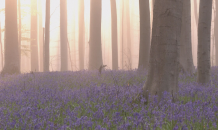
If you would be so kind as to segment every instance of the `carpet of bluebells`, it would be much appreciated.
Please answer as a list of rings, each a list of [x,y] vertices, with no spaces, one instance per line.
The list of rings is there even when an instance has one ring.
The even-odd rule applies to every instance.
[[[210,130],[218,129],[218,67],[213,67],[211,71],[212,80],[210,84],[203,86],[196,83],[196,74],[190,75],[180,74],[179,79],[179,101],[172,103],[170,93],[164,92],[164,97],[158,104],[155,100],[146,105],[143,103],[146,101],[143,97],[139,102],[133,102],[134,97],[141,92],[146,79],[147,74],[145,70],[114,71],[108,70],[103,71],[101,75],[96,71],[57,72],[35,73],[30,73],[0,77],[0,129],[16,129],[25,130],[27,129],[36,130],[40,129],[45,130],[57,129],[66,130],[151,130]]]

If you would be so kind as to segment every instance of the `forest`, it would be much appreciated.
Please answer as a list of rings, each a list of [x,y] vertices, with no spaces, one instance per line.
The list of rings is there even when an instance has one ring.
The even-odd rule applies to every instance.
[[[199,130],[216,130],[218,123],[218,44],[218,21],[216,8],[218,4],[217,0],[0,0],[0,129],[36,129],[45,130],[49,129],[74,130],[170,130],[184,130],[188,129]]]

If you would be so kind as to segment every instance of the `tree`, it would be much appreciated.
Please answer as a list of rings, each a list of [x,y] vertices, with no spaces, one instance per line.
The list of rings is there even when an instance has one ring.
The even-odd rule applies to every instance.
[[[183,8],[182,23],[181,34],[179,42],[180,42],[180,50],[179,48],[180,54],[180,64],[183,70],[187,73],[193,73],[195,68],[194,67],[192,54],[192,50],[191,33],[191,1],[189,0],[185,0],[183,3]]]
[[[19,18],[17,19],[19,19],[18,32],[18,47],[19,49],[18,50],[19,62],[21,61],[21,42],[22,38],[21,40],[22,33],[21,28],[22,23],[21,22],[21,4],[20,0],[16,1],[18,2],[18,14]],[[20,65],[21,67],[21,63],[19,63],[19,67],[21,70]]]
[[[101,0],[91,0],[90,3],[90,33],[89,50],[89,69],[92,70],[96,69],[95,70],[99,69],[99,67],[103,64],[102,60],[102,56],[101,39]]]
[[[215,7],[216,11],[215,16],[215,22],[214,27],[215,25],[214,29],[215,43],[215,59],[216,57],[215,61],[215,65],[218,66],[218,1],[215,1]]]
[[[211,36],[210,38],[211,30],[211,26],[212,8],[212,0],[200,0],[199,16],[198,27],[198,44],[197,69],[197,79],[198,83],[204,84],[209,83],[210,79],[210,66],[211,68],[210,61],[210,44]]]
[[[1,20],[0,23],[0,40],[1,54],[1,63],[2,69],[4,64],[3,62],[4,58],[3,59],[3,54],[2,41],[2,35],[1,24]]]
[[[139,61],[138,68],[142,67],[147,69],[148,67],[150,46],[150,18],[149,1],[147,0],[139,0],[139,7],[140,23],[140,39],[139,56]]]
[[[84,0],[79,0],[79,64],[80,70],[83,70],[84,68],[84,51],[85,35],[85,29],[84,25],[85,27],[84,14]]]
[[[50,61],[49,54],[49,50],[50,34],[50,0],[46,0],[46,11],[45,26],[45,32],[44,30],[45,34],[45,41],[44,38],[44,34],[43,32],[44,47],[43,47],[44,49],[43,54],[44,52],[44,56],[43,60],[44,58],[43,65],[43,71],[45,72],[49,71],[49,59]]]
[[[40,0],[38,0],[38,13],[39,11],[38,16],[38,36],[39,34],[38,38],[39,36],[38,42],[39,40],[39,54],[40,52],[39,57],[39,70],[42,71],[43,71],[43,39],[44,41],[43,36],[44,38],[42,23],[42,1]]]
[[[37,71],[37,72],[39,71],[38,62],[38,47],[37,32],[37,0],[31,0],[31,34],[30,32],[31,36],[31,71]]]
[[[143,94],[148,101],[148,95],[157,95],[159,102],[163,95],[162,92],[166,91],[171,93],[175,97],[172,99],[176,99],[176,95],[175,95],[178,91],[178,71],[179,59],[178,40],[180,39],[180,35],[182,20],[181,22],[182,17],[183,5],[183,0],[159,0],[155,1],[154,10],[153,21],[152,36],[150,56],[148,72],[147,80],[143,87]]]
[[[6,0],[5,3],[5,53],[5,62],[4,67],[1,73],[2,75],[7,74],[11,74],[20,73],[19,63],[19,54],[18,49],[19,51],[18,44],[18,37],[17,20],[17,0]]]
[[[118,49],[117,45],[118,47],[117,42],[117,12],[116,1],[114,0],[110,0],[111,6],[111,28],[112,32],[111,30],[112,44],[112,70],[118,70]]]
[[[68,59],[67,42],[68,44],[67,35],[67,0],[60,0],[60,42],[61,58],[61,71],[67,71],[68,69]]]

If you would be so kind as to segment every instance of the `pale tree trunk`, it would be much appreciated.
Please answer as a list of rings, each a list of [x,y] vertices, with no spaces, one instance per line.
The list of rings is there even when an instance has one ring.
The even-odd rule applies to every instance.
[[[180,44],[179,48],[180,52],[180,61],[181,69],[186,73],[190,73],[191,75],[194,71],[194,68],[192,52],[191,32],[191,1],[189,0],[184,0],[183,5],[183,10],[182,23],[181,34],[179,44]]]
[[[150,13],[149,4],[149,0],[139,0],[139,7],[140,23],[140,38],[139,55],[139,61],[138,68],[143,67],[141,68],[146,68],[147,70],[148,66],[149,59],[150,47]]]
[[[194,14],[196,22],[196,25],[198,25],[198,7],[197,0],[194,0]]]
[[[197,82],[203,84],[209,83],[210,79],[210,70],[211,66],[210,59],[210,44],[211,36],[210,38],[211,30],[211,26],[212,8],[212,0],[200,0],[199,16],[198,27],[198,47],[197,66]]]
[[[20,0],[18,0],[18,12],[19,16],[18,20],[19,18],[18,31],[18,50],[19,62],[21,61],[21,40],[22,42],[21,35],[22,37],[21,27],[22,23],[21,22],[21,5]],[[20,70],[21,69],[20,66],[21,68],[21,63],[19,63],[19,66]]]
[[[67,52],[68,54],[67,47],[68,42],[67,37],[67,0],[60,0],[60,42],[61,58],[61,71],[67,71],[68,69],[68,56]]]
[[[131,47],[132,49],[131,45],[131,41],[130,28],[130,11],[129,4],[129,0],[125,0],[124,4],[125,2],[126,4],[126,9],[125,7],[126,11],[125,9],[126,16],[125,14],[126,18],[125,16],[126,24],[126,32],[125,30],[126,34],[126,43],[127,43],[125,51],[126,57],[126,65],[127,69],[131,70],[132,68],[132,54]]]
[[[179,48],[178,43],[180,36],[182,21],[183,0],[159,0],[155,1],[154,10],[153,21],[152,36],[150,56],[149,63],[148,74],[146,82],[143,88],[143,94],[148,101],[148,95],[157,95],[159,102],[163,97],[162,92],[166,91],[171,93],[173,95],[173,99],[177,99],[176,94],[178,91],[178,76],[179,54]]]
[[[218,66],[218,1],[215,1],[215,8],[216,12],[215,17],[215,22],[214,27],[215,25],[214,29],[215,43],[215,59],[216,57],[215,61],[215,65]]]
[[[38,46],[37,31],[37,0],[31,0],[31,31],[30,35],[31,33],[30,39],[31,37],[31,71],[36,71],[37,73],[39,69],[38,68]]]
[[[39,47],[39,70],[42,71],[43,71],[43,34],[42,19],[42,3],[41,2],[43,1],[39,0],[38,1],[38,13],[39,11],[38,15],[39,13],[38,18],[38,33]]]
[[[50,35],[50,0],[46,0],[46,13],[45,24],[45,28],[43,34],[43,44],[44,42],[43,50],[44,48],[43,55],[44,55],[43,58],[44,59],[43,64],[43,70],[44,72],[48,72],[49,70],[49,66],[50,58],[49,51]]]
[[[102,60],[102,56],[101,39],[101,2],[103,1],[99,0],[91,0],[90,3],[90,33],[89,50],[89,68],[90,70],[99,69],[99,67],[103,64]]]
[[[116,0],[110,0],[111,6],[111,30],[112,46],[112,70],[118,70],[118,51],[117,36],[117,13]]]
[[[7,74],[11,74],[20,73],[19,63],[18,40],[18,36],[17,19],[17,0],[6,0],[5,3],[5,45],[5,58],[4,67],[1,73],[2,75]]]
[[[1,54],[1,60],[2,68],[0,69],[3,69],[4,62],[2,61],[4,61],[3,54],[2,41],[2,36],[1,23],[1,19],[0,22],[0,40]]]
[[[79,64],[80,70],[83,70],[84,68],[84,51],[85,35],[85,28],[84,13],[84,0],[79,0]]]

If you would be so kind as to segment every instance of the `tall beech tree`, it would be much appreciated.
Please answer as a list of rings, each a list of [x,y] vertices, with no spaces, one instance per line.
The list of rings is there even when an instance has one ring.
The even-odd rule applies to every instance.
[[[68,69],[68,53],[67,49],[68,50],[67,46],[68,42],[67,35],[67,0],[60,0],[60,43],[61,59],[61,71],[67,71]]]
[[[143,67],[141,68],[146,68],[147,70],[148,66],[149,59],[150,47],[150,16],[149,1],[147,0],[139,0],[139,7],[140,23],[140,38],[139,55],[139,61],[138,68]]]
[[[38,60],[38,45],[37,30],[37,0],[31,0],[31,33],[30,31],[31,45],[30,43],[31,47],[31,71],[35,71],[37,72],[39,71]]]
[[[210,46],[211,36],[210,38],[211,32],[211,27],[212,9],[212,0],[200,0],[199,14],[198,29],[198,43],[197,62],[197,79],[198,83],[203,84],[209,83],[210,79],[210,70],[211,66],[210,59]]]
[[[111,28],[112,32],[111,30],[112,46],[112,70],[118,70],[118,51],[117,36],[117,13],[116,0],[110,0],[111,8]]]
[[[146,98],[148,100],[149,95],[157,95],[158,102],[163,98],[163,92],[165,91],[169,92],[173,95],[173,99],[176,99],[176,94],[178,91],[178,73],[179,57],[179,53],[178,40],[180,39],[180,35],[182,22],[183,0],[160,0],[156,1],[155,0],[154,9],[153,21],[152,36],[151,47],[149,65],[147,78],[146,82],[143,87],[143,94]]]
[[[1,73],[2,75],[7,74],[11,74],[20,73],[19,60],[19,53],[18,36],[17,19],[17,0],[6,0],[5,3],[5,42],[4,47],[5,47],[4,51],[5,59],[4,57],[5,63],[3,69]]]
[[[43,58],[44,59],[43,62],[43,71],[45,72],[49,71],[49,64],[50,58],[49,51],[50,35],[50,0],[46,0],[46,12],[45,25],[45,29],[43,33],[43,37],[44,43],[43,50],[44,48],[43,55],[44,55]],[[45,32],[45,37],[44,35]]]
[[[91,0],[90,3],[90,32],[89,49],[89,69],[92,70],[96,69],[95,70],[99,69],[99,67],[103,64],[102,60],[102,56],[101,39],[101,11],[102,1],[100,0]]]
[[[79,0],[79,64],[80,70],[83,70],[84,68],[84,52],[85,36],[85,28],[84,13],[84,0]]]
[[[182,25],[181,32],[180,41],[179,39],[180,44],[179,48],[180,54],[180,64],[183,70],[187,73],[193,73],[195,68],[194,68],[192,52],[191,32],[191,0],[184,0],[183,5]]]

